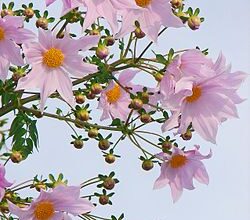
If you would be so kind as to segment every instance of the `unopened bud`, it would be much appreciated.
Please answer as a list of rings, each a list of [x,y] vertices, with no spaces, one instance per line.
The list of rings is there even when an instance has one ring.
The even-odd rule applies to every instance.
[[[3,9],[1,12],[1,16],[4,17],[8,15],[13,16],[14,14],[14,12],[10,9]]]
[[[88,121],[89,119],[89,112],[85,109],[81,109],[77,111],[76,114],[76,118],[82,121]]]
[[[187,132],[183,134],[181,134],[182,139],[185,140],[190,140],[192,137],[192,132],[189,130],[187,130]]]
[[[90,100],[95,99],[96,95],[90,91],[86,96],[88,100],[89,98]]]
[[[175,8],[180,8],[183,4],[183,0],[171,0],[172,7]]]
[[[23,13],[25,17],[29,18],[30,20],[34,15],[35,14],[33,9],[31,8],[26,8]]]
[[[41,182],[42,183],[39,183],[35,184],[35,189],[39,192],[42,190],[46,190],[46,185],[45,184]]]
[[[91,128],[88,132],[88,136],[91,138],[96,138],[98,135],[98,129],[96,128]]]
[[[101,205],[105,205],[109,203],[109,196],[105,195],[101,195],[99,198],[99,202]]]
[[[148,114],[142,114],[140,117],[141,122],[146,123],[148,123],[152,121],[152,119],[150,115]]]
[[[162,148],[163,152],[165,152],[169,151],[172,147],[172,143],[171,142],[166,140],[166,142],[165,140],[162,144]]]
[[[144,160],[142,164],[142,168],[146,171],[147,171],[151,170],[154,166],[153,162],[151,160],[147,159],[145,160]]]
[[[133,110],[138,110],[142,108],[143,107],[143,103],[141,99],[137,98],[136,98],[132,100],[131,103],[131,108],[135,109]]]
[[[103,139],[99,141],[98,145],[101,150],[108,150],[110,146],[110,143],[107,139]]]
[[[155,79],[157,82],[161,82],[161,80],[162,80],[164,75],[162,73],[158,72],[154,74]]]
[[[135,36],[139,39],[140,39],[144,37],[145,37],[145,33],[142,31],[140,27],[136,27],[135,32],[134,30]]]
[[[112,190],[114,188],[115,184],[115,180],[109,177],[108,177],[104,180],[103,185],[103,187],[108,190]]]
[[[105,161],[109,164],[110,164],[114,163],[116,159],[114,155],[112,154],[107,154],[105,157]]]
[[[14,153],[13,151],[10,157],[11,161],[14,163],[18,163],[22,161],[23,157],[21,153],[22,152],[16,151]]]
[[[95,94],[100,94],[102,90],[102,86],[98,83],[94,83],[96,84],[93,84],[91,88],[91,92]]]
[[[106,38],[107,46],[111,46],[114,45],[115,41],[115,39],[111,36],[107,36]]]
[[[85,96],[82,94],[76,94],[75,97],[76,102],[79,104],[83,104],[85,101]]]
[[[82,149],[84,144],[83,145],[83,140],[79,139],[77,139],[72,142],[70,143],[73,144],[76,149]]]
[[[96,50],[96,54],[98,58],[103,59],[104,59],[109,55],[109,51],[108,47],[107,47],[104,45],[99,45]]]
[[[48,27],[48,20],[46,18],[42,17],[38,18],[38,20],[36,22],[36,27],[38,28],[47,29]]]
[[[199,29],[201,23],[201,19],[197,16],[193,16],[189,18],[188,21],[188,26],[193,30],[195,30]]]

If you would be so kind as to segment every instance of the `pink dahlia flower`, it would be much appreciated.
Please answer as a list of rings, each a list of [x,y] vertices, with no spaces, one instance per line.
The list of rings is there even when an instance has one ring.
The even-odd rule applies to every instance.
[[[101,96],[99,102],[98,109],[102,109],[103,111],[101,118],[101,120],[107,119],[111,117],[112,119],[117,118],[118,118],[125,121],[131,109],[128,108],[129,105],[131,101],[129,93],[119,86],[116,82],[112,81],[110,83],[105,90],[102,91]],[[120,73],[118,79],[121,85],[122,85],[132,92],[135,90],[138,90],[138,87],[132,84],[131,82],[134,77],[139,71],[137,70],[124,70],[124,71]]]
[[[83,28],[84,30],[91,26],[96,20],[96,19],[100,17],[104,17],[110,26],[112,30],[113,33],[117,33],[118,29],[117,11],[118,10],[114,8],[114,5],[112,0],[83,0],[84,4],[87,8],[87,11],[83,25]]]
[[[219,124],[227,119],[227,118],[238,117],[237,112],[236,105],[244,101],[238,96],[237,91],[248,74],[239,71],[232,73],[230,66],[226,66],[226,62],[224,56],[221,54],[215,63],[206,59],[205,54],[203,59],[193,59],[192,53],[196,53],[194,50],[193,52],[189,52],[190,56],[185,58],[186,60],[183,67],[182,63],[178,64],[174,61],[173,65],[168,69],[161,83],[161,91],[163,98],[161,101],[164,106],[173,112],[172,116],[165,123],[161,129],[164,131],[171,129],[175,127],[179,127],[178,133],[185,133],[191,122],[192,126],[199,135],[205,139],[213,143],[216,143],[216,136]],[[191,66],[193,62],[195,66]]]
[[[0,57],[0,80],[6,80],[10,63],[14,64],[15,65],[20,66],[24,65],[24,62],[22,58],[20,48],[17,44],[21,44],[32,40],[35,38],[35,34],[28,30],[24,28],[23,27],[23,23],[24,19],[22,17],[14,16],[6,16],[3,18],[0,17],[0,46],[1,50]]]
[[[48,192],[42,191],[37,199],[32,202],[29,207],[22,209],[13,204],[9,201],[9,209],[11,213],[19,217],[20,220],[50,220],[48,219],[54,220],[71,219],[67,214],[71,214],[74,216],[90,212],[94,209],[94,205],[86,199],[80,198],[80,187],[60,185]]]
[[[97,71],[97,66],[83,62],[83,57],[79,54],[79,50],[85,51],[97,44],[99,40],[99,36],[87,36],[83,37],[78,40],[74,40],[67,36],[62,39],[57,39],[55,35],[50,31],[39,30],[39,43],[28,43],[24,45],[24,53],[28,63],[32,65],[32,69],[29,74],[18,81],[17,90],[38,88],[40,89],[41,103],[40,109],[43,111],[46,100],[51,94],[57,90],[58,92],[65,101],[73,107],[75,103],[72,90],[72,83],[69,76],[71,74],[76,77],[80,78],[90,73],[93,73]]]
[[[1,163],[0,166],[0,203],[3,198],[5,194],[5,188],[8,187],[9,187],[13,184],[9,182],[5,179],[5,168]]]
[[[178,17],[173,14],[171,6],[170,1],[166,0],[116,0],[116,5],[122,12],[123,18],[122,27],[120,31],[117,36],[117,38],[122,37],[131,32],[135,30],[135,21],[138,21],[143,32],[145,32],[151,40],[156,41],[157,39],[159,30],[162,25],[166,27],[182,27],[184,26],[182,22]]]
[[[164,160],[164,161],[161,165],[161,173],[157,180],[155,181],[154,185],[154,189],[159,189],[164,187],[169,184],[173,200],[175,203],[179,199],[182,193],[184,188],[190,190],[194,190],[193,179],[194,178],[201,183],[205,184],[209,184],[209,178],[206,170],[204,165],[201,160],[210,158],[212,156],[212,152],[205,156],[201,155],[199,151],[199,146],[196,146],[196,149],[188,151],[183,151],[176,147],[174,147],[171,155],[165,153],[161,153],[156,156]]]

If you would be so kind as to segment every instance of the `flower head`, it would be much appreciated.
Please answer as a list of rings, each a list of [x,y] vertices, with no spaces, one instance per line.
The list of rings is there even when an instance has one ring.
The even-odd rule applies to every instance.
[[[116,0],[116,5],[122,12],[123,20],[122,27],[117,36],[117,38],[123,37],[125,35],[135,30],[136,26],[135,25],[135,21],[138,21],[141,29],[151,40],[156,41],[157,39],[159,30],[162,25],[166,27],[182,27],[184,26],[181,20],[173,14],[170,2],[166,0]]]
[[[182,193],[184,188],[190,190],[194,190],[193,179],[194,178],[201,183],[205,184],[209,184],[209,178],[206,169],[201,160],[210,158],[212,155],[211,150],[208,155],[204,156],[200,154],[199,150],[199,146],[196,146],[196,149],[188,151],[183,151],[176,147],[174,147],[171,155],[165,153],[161,153],[156,156],[164,160],[164,161],[161,165],[161,173],[157,180],[155,181],[154,185],[154,189],[158,189],[164,187],[169,184],[170,185],[172,197],[175,203],[180,197]]]
[[[115,118],[119,118],[122,120],[126,120],[127,117],[130,111],[129,107],[128,107],[130,103],[131,102],[129,93],[127,92],[116,83],[117,82],[111,81],[107,88],[106,89],[102,91],[98,107],[98,109],[102,109],[103,111],[101,118],[101,120],[103,120],[112,117],[113,119]],[[118,79],[121,84],[122,85],[129,90],[133,91],[137,89],[137,87],[131,83],[131,81],[138,72],[137,70],[123,70],[125,71],[121,72]]]
[[[11,63],[15,65],[20,66],[24,65],[24,62],[22,58],[20,48],[17,44],[21,44],[32,40],[35,38],[35,35],[30,31],[24,28],[23,27],[23,23],[24,19],[22,17],[14,16],[10,16],[8,15],[3,18],[0,17],[0,46],[1,50],[0,59],[0,80],[5,80],[7,77],[8,71],[10,64]]]
[[[99,36],[85,36],[78,40],[74,40],[67,36],[62,39],[57,39],[51,31],[39,30],[39,42],[30,44],[28,43],[24,45],[24,53],[27,60],[32,66],[31,72],[26,76],[20,79],[17,86],[16,90],[25,89],[40,88],[41,102],[41,110],[43,110],[47,97],[57,90],[63,99],[72,106],[74,107],[75,101],[72,90],[72,83],[69,76],[69,72],[76,77],[80,78],[86,75],[97,71],[97,67],[94,65],[82,62],[82,56],[78,54],[80,49],[84,51],[97,44],[99,40]]]
[[[238,95],[237,91],[248,74],[241,72],[237,72],[231,73],[231,67],[225,65],[226,61],[222,53],[214,64],[211,60],[206,59],[205,55],[199,54],[199,59],[189,57],[191,59],[185,59],[189,62],[179,63],[175,60],[172,66],[167,71],[161,83],[161,92],[163,95],[162,104],[170,110],[174,112],[169,120],[166,121],[162,128],[165,131],[175,127],[179,127],[178,133],[184,134],[192,122],[192,126],[204,139],[214,143],[216,142],[216,136],[219,124],[227,119],[227,118],[238,117],[237,112],[236,105],[243,101]],[[180,120],[178,119],[181,114]]]
[[[5,179],[5,168],[1,163],[0,166],[0,203],[3,198],[5,194],[5,188],[8,187],[9,187],[13,184],[9,182]]]
[[[62,220],[67,214],[71,214],[75,216],[89,212],[93,210],[94,206],[92,203],[85,199],[80,198],[80,187],[60,185],[48,192],[42,191],[37,199],[32,202],[29,207],[22,209],[13,204],[14,203],[9,202],[9,208],[10,212],[18,216],[20,220],[46,220],[50,219],[57,220]]]

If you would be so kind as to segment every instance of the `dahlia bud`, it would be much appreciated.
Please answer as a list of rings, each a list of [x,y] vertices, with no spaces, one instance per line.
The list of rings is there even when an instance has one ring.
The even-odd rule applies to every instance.
[[[96,84],[93,84],[91,88],[91,92],[94,94],[100,94],[102,90],[102,86],[98,83],[94,83]]]
[[[97,29],[92,29],[94,30],[90,30],[90,35],[100,35],[100,31]]]
[[[172,143],[171,142],[166,140],[166,142],[165,140],[162,144],[162,148],[163,152],[165,152],[169,151],[172,147]]]
[[[201,19],[197,16],[193,16],[189,18],[188,21],[188,26],[193,30],[195,30],[199,29],[201,23]]]
[[[107,154],[105,157],[105,161],[109,164],[110,164],[114,163],[116,159],[114,155],[112,154]]]
[[[104,59],[109,55],[109,51],[108,47],[107,47],[104,45],[99,45],[96,50],[96,54],[98,58],[103,59]]]
[[[99,202],[101,205],[105,205],[109,203],[109,196],[105,195],[101,195],[99,198]]]
[[[141,99],[145,105],[146,104],[149,102],[149,96],[148,92],[142,92],[141,97]]]
[[[79,93],[80,94],[76,94],[75,97],[76,103],[81,104],[83,104],[85,101],[85,96],[83,94]]]
[[[99,141],[98,145],[101,150],[108,150],[110,146],[110,143],[107,139],[103,139]]]
[[[22,152],[16,151],[12,152],[12,154],[10,156],[11,161],[14,163],[18,163],[22,161],[23,157],[21,153]]]
[[[38,18],[38,20],[36,22],[36,27],[38,28],[47,29],[48,27],[48,23],[49,23],[47,19],[43,17],[42,17]]]
[[[19,71],[17,71],[13,73],[12,77],[13,81],[18,82],[18,80],[26,75],[25,72]]]
[[[91,128],[88,132],[88,136],[91,138],[96,138],[98,135],[98,129],[96,128]]]
[[[27,8],[23,11],[23,15],[28,18],[31,19],[34,15],[35,14],[33,9],[31,8]]]
[[[111,36],[107,36],[106,39],[107,44],[106,42],[107,46],[110,46],[114,45],[115,41],[115,39]]]
[[[135,32],[134,30],[135,36],[139,39],[143,39],[141,38],[145,37],[146,34],[142,31],[140,27],[136,27]]]
[[[3,9],[1,12],[1,16],[4,17],[8,15],[13,16],[14,14],[14,12],[10,9]]]
[[[86,96],[89,100],[90,98],[90,100],[95,99],[96,95],[90,91]]]
[[[82,121],[88,121],[89,119],[89,112],[85,109],[79,109],[81,110],[77,110],[76,113],[76,118]]]
[[[114,188],[115,184],[115,180],[110,177],[108,177],[104,179],[103,183],[103,187],[108,190],[112,190]]]
[[[44,183],[40,182],[35,184],[35,189],[39,192],[42,190],[46,190],[46,185]]]
[[[154,74],[155,79],[157,82],[161,82],[161,80],[162,80],[164,75],[162,73],[158,72]]]
[[[135,110],[138,110],[142,108],[143,106],[143,101],[141,99],[137,98],[136,98],[132,100],[131,103],[131,108]]]
[[[153,162],[151,160],[147,159],[145,160],[144,160],[142,164],[142,168],[146,171],[147,171],[151,170],[154,166]]]
[[[173,8],[180,8],[183,4],[183,0],[171,0],[171,4]]]
[[[83,145],[83,140],[79,139],[77,139],[72,142],[70,143],[73,144],[76,149],[82,149],[84,144]]]
[[[190,140],[192,137],[192,132],[189,130],[187,130],[186,133],[182,134],[181,135],[182,139],[185,140]]]
[[[152,121],[152,119],[150,115],[148,114],[142,114],[140,117],[141,122],[146,123],[148,123]]]

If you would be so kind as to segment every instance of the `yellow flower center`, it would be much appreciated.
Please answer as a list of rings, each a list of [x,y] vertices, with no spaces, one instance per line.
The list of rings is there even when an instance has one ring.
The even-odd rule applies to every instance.
[[[1,26],[0,28],[0,41],[5,39],[5,33],[3,28]]]
[[[117,102],[121,96],[121,90],[118,84],[115,84],[114,87],[106,92],[106,96],[109,103],[113,103],[112,104]]]
[[[202,93],[202,91],[200,87],[196,86],[195,87],[194,86],[192,90],[193,94],[192,95],[187,97],[186,100],[187,102],[191,103],[196,101],[201,97]]]
[[[54,212],[55,212],[53,204],[49,201],[43,201],[39,202],[36,206],[34,211],[34,215],[36,220],[49,220],[54,216]]]
[[[152,0],[135,0],[136,4],[139,6],[144,8],[150,5]]]
[[[49,67],[52,68],[56,68],[62,66],[62,65],[64,61],[64,56],[63,52],[59,49],[55,48],[50,48],[50,49],[46,51],[43,55],[43,63]]]
[[[184,166],[186,164],[187,160],[186,156],[180,155],[175,155],[171,158],[170,162],[170,166],[173,168],[178,168]]]

